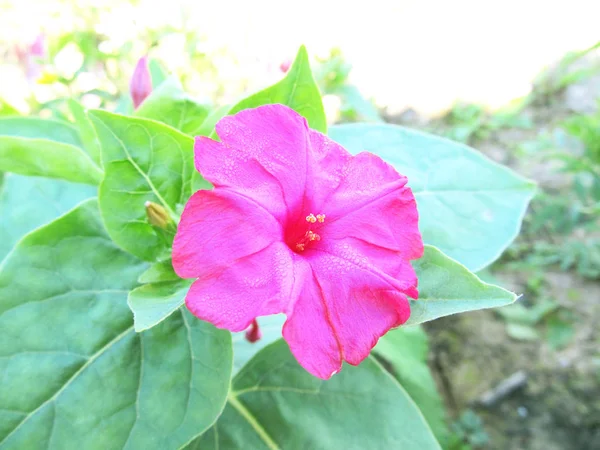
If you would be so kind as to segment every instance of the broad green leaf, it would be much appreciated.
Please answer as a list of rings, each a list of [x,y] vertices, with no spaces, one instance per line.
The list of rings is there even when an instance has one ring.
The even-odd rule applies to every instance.
[[[355,367],[345,365],[342,371],[326,382],[308,374],[294,359],[284,341],[279,340],[260,351],[235,377],[225,410],[215,425],[200,438],[190,443],[185,449],[209,449],[213,448],[238,449],[359,449],[382,448],[410,450],[427,450],[440,448],[418,408],[402,388],[372,357]]]
[[[515,294],[497,286],[485,283],[461,264],[445,255],[435,247],[425,246],[424,256],[412,263],[418,277],[419,300],[411,300],[411,315],[406,325],[417,324],[453,314],[475,310],[504,306],[512,303],[518,298]]]
[[[88,117],[86,112],[82,105],[73,99],[69,99],[68,104],[70,110],[75,122],[76,127],[78,128],[79,136],[82,142],[83,148],[98,167],[102,167],[101,152],[100,144],[94,128]]]
[[[493,162],[478,152],[464,145],[424,133],[392,125],[374,124],[350,124],[330,127],[329,136],[353,153],[367,151],[377,154],[406,176],[415,195],[420,216],[420,227],[425,243],[435,246],[473,271],[478,271],[493,262],[512,241],[518,233],[523,216],[535,189],[534,184],[504,167]]]
[[[253,108],[263,105],[277,103],[287,105],[306,118],[310,127],[324,133],[328,130],[320,92],[312,74],[306,48],[301,45],[295,60],[283,79],[277,83],[239,102],[230,110],[229,114],[234,114],[244,109]]]
[[[282,338],[282,328],[286,318],[284,314],[278,314],[276,315],[258,317],[257,320],[262,336],[258,341],[251,343],[245,337],[245,332],[235,333],[232,335],[233,349],[234,353],[233,372],[235,374],[257,353],[266,346],[277,340]]]
[[[105,176],[99,188],[99,199],[101,211],[109,234],[119,246],[144,260],[155,261],[170,251],[166,242],[155,231],[146,219],[145,202],[149,201],[159,204],[176,220],[178,206],[185,204],[192,193],[192,180],[196,172],[193,166],[193,139],[164,124],[147,119],[127,117],[102,111],[90,111],[90,116],[96,128],[102,147]]]
[[[97,192],[96,188],[92,186],[42,178],[21,176],[13,174],[5,174],[3,184],[0,188],[0,238],[0,260],[1,262],[21,237],[32,230],[60,216],[85,199],[95,196]]]
[[[134,315],[134,321],[135,331],[140,332],[151,328],[163,321],[184,304],[186,295],[191,284],[191,280],[180,280],[174,281],[170,281],[148,284],[138,287],[130,292],[128,298],[128,304]]]
[[[172,259],[167,259],[169,260],[160,261],[151,265],[144,273],[142,273],[138,279],[138,282],[142,284],[152,283],[156,283],[168,281],[174,281],[181,280],[175,272],[172,266]]]
[[[86,154],[78,147],[46,139],[36,139],[7,136],[0,136],[0,170],[24,175],[63,179],[69,181],[96,185],[102,180],[102,172]]]
[[[427,363],[428,344],[427,335],[420,326],[404,327],[391,330],[379,340],[373,351],[390,365],[392,369],[392,373],[418,406],[439,441],[444,443],[448,434],[448,429],[446,423],[444,406]]]
[[[98,184],[102,176],[102,172],[82,149],[82,144],[77,130],[68,123],[54,120],[29,117],[9,117],[0,119],[0,171],[11,172],[25,175],[64,179],[70,181],[91,184]]]
[[[165,81],[149,95],[135,112],[136,116],[152,119],[165,123],[181,131],[186,134],[193,135],[197,135],[202,124],[209,114],[209,108],[195,101],[186,93],[177,77],[174,76],[169,78]]]
[[[194,318],[182,310],[148,332],[135,333],[125,298],[146,265],[116,247],[104,230],[96,200],[89,200],[50,224],[32,232],[19,243],[0,269],[0,328],[2,332],[0,351],[0,371],[3,375],[0,391],[0,447],[4,449],[36,449],[179,448],[196,437],[212,424],[220,412],[226,399],[232,362],[230,335]]]
[[[82,148],[83,145],[78,132],[76,128],[67,122],[51,119],[44,119],[33,117],[5,117],[0,119],[0,136],[6,136],[27,138],[34,139],[46,139]]]

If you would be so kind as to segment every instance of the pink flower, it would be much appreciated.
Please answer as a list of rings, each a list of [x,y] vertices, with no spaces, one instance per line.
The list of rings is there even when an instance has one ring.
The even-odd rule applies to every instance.
[[[31,44],[24,48],[17,44],[14,49],[19,62],[25,70],[26,74],[26,79],[31,83],[38,79],[38,78],[42,72],[42,66],[39,61],[47,56],[46,55],[44,34],[39,34]]]
[[[306,120],[288,107],[281,105],[267,105],[223,118],[216,127],[221,142],[198,136],[195,142],[195,166],[216,188],[196,192],[186,204],[174,242],[173,263],[178,276],[196,279],[186,296],[186,305],[195,316],[233,332],[247,329],[257,316],[285,313],[287,317],[282,334],[300,364],[313,375],[325,380],[340,370],[343,360],[356,366],[366,357],[379,338],[391,328],[403,324],[411,315],[407,296],[418,298],[417,277],[408,261],[422,256],[423,246],[418,227],[418,214],[413,194],[406,184],[407,180],[377,156],[365,152],[354,156],[322,134],[308,128]]]
[[[145,99],[152,91],[152,83],[151,76],[148,64],[148,60],[147,56],[143,56],[137,63],[130,81],[130,93],[133,101],[134,109],[137,109]]]

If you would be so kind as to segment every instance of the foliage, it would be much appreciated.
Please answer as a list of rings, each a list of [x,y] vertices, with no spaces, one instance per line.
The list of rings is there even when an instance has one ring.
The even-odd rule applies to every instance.
[[[456,141],[472,144],[488,138],[492,132],[508,128],[527,129],[532,127],[532,122],[526,115],[521,114],[527,103],[525,99],[520,99],[493,113],[486,110],[483,106],[475,104],[468,104],[458,103],[445,115],[439,123],[435,123],[430,127],[431,131],[449,138]]]
[[[219,116],[274,101],[295,108],[313,127],[325,131],[326,122],[320,94],[302,46],[292,67],[281,81],[229,107],[199,102],[188,95],[177,78],[167,77],[154,64],[154,91],[135,113],[126,99],[123,79],[116,80],[121,89],[102,100],[103,109],[87,110],[69,98],[33,107],[35,111],[51,110],[55,118],[0,118],[0,170],[11,173],[4,175],[0,200],[0,227],[10,230],[0,269],[0,323],[3,333],[0,367],[5,381],[0,388],[0,445],[4,448],[240,448],[364,448],[374,446],[411,449],[439,449],[432,427],[439,438],[444,435],[443,412],[425,361],[424,334],[400,329],[385,337],[375,351],[393,366],[394,378],[372,357],[324,382],[311,376],[296,363],[280,334],[281,317],[266,318],[271,327],[257,346],[195,318],[180,304],[190,283],[175,276],[170,261],[172,234],[147,212],[154,211],[168,223],[177,223],[182,206],[194,191],[211,187],[193,168],[193,134],[211,135]],[[469,147],[403,128],[380,124],[354,124],[330,127],[329,135],[355,153],[366,149],[381,156],[409,179],[417,199],[427,251],[414,265],[421,289],[421,299],[413,303],[413,324],[464,311],[510,304],[516,295],[482,281],[472,272],[491,264],[514,238],[534,189],[532,183],[490,161]],[[73,42],[86,54],[81,68],[116,58],[97,50],[99,35],[74,33],[51,45],[51,56]],[[58,76],[58,83],[71,84],[78,76]],[[332,87],[345,83],[343,70],[340,79],[328,80]],[[49,209],[48,198],[58,206]]]
[[[585,49],[568,53],[554,66],[548,68],[538,75],[535,81],[531,101],[537,103],[548,104],[554,97],[568,86],[582,80],[599,73],[600,69],[597,65],[578,67],[576,63],[589,54],[600,48],[600,41]]]
[[[339,98],[341,103],[340,112],[340,122],[355,122],[359,121],[370,122],[382,122],[379,112],[371,102],[363,96],[357,86],[351,83],[349,79],[352,67],[345,59],[340,49],[332,49],[328,57],[319,60],[315,70],[315,77],[323,95],[333,95]]]
[[[589,115],[575,115],[562,122],[562,126],[580,145],[579,151],[565,139],[556,134],[548,140],[542,137],[541,147],[530,146],[529,150],[546,151],[546,158],[556,161],[560,164],[561,170],[571,177],[572,189],[564,192],[541,192],[533,202],[530,215],[525,218],[522,236],[508,254],[516,261],[511,265],[524,267],[557,266],[562,270],[574,270],[583,277],[594,279],[600,277],[600,240],[596,233],[600,225],[600,148],[598,144],[600,137],[600,113]]]
[[[459,450],[467,450],[484,448],[489,441],[489,437],[483,428],[483,423],[480,417],[472,410],[468,410],[463,412],[458,420],[452,424],[452,440],[448,448]]]

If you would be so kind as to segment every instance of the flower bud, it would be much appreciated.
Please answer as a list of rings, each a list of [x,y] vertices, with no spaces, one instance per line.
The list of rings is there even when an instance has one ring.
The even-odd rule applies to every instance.
[[[289,69],[292,63],[291,60],[287,60],[283,62],[282,62],[279,67],[281,71],[281,72],[286,73]]]
[[[39,34],[36,38],[34,42],[30,45],[30,54],[35,57],[42,58],[44,58],[46,55],[45,43],[43,34]]]
[[[137,109],[145,99],[152,91],[152,83],[147,56],[140,58],[136,66],[130,81],[130,92],[133,102],[134,108]]]
[[[173,225],[173,221],[164,207],[153,202],[148,201],[145,203],[146,215],[147,213],[148,222],[152,225],[158,228],[165,230],[169,229]]]
[[[245,334],[246,340],[250,342],[250,343],[254,343],[261,339],[262,335],[262,333],[260,329],[256,319],[254,319],[252,323],[248,329]]]

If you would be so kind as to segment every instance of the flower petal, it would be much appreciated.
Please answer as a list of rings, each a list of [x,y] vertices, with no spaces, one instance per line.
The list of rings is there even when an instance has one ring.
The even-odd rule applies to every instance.
[[[341,239],[332,239],[328,235],[327,238],[321,241],[317,247],[308,250],[306,254],[310,261],[316,260],[318,265],[323,258],[336,259],[353,265],[362,271],[369,272],[373,278],[380,279],[382,283],[386,283],[391,287],[415,299],[419,298],[417,288],[418,280],[415,272],[409,261],[403,258],[399,252],[375,245],[360,239],[349,237]]]
[[[369,202],[365,202],[352,208],[347,208],[343,211],[338,210],[327,215],[328,219],[322,236],[333,240],[352,237],[383,248],[395,251],[404,259],[409,260],[420,258],[423,253],[423,242],[418,226],[418,212],[414,196],[408,187],[399,187],[379,197],[375,197]],[[331,205],[336,205],[336,195],[330,199]]]
[[[241,331],[247,328],[257,316],[276,314],[282,312],[289,300],[293,272],[291,251],[284,244],[276,242],[258,252],[239,259],[233,265],[222,268],[222,270],[205,275],[193,283],[186,297],[186,305],[192,314],[219,327],[234,331]]]
[[[292,311],[287,311],[288,317],[282,330],[283,336],[289,346],[292,353],[301,365],[311,374],[322,379],[328,379],[342,368],[342,354],[329,318],[326,300],[318,282],[309,264],[301,258],[297,258],[294,267],[294,277],[297,291],[294,296],[295,300]]]
[[[177,274],[183,278],[206,277],[228,265],[235,263],[238,259],[260,251],[275,241],[281,241],[282,237],[281,227],[271,214],[251,201],[230,191],[219,190],[208,191],[202,190],[195,193],[185,206],[173,245],[173,266]]]
[[[197,170],[216,187],[227,187],[258,202],[282,222],[286,219],[288,214],[296,214],[302,206],[307,176],[307,155],[309,143],[308,126],[304,118],[286,106],[275,104],[242,111],[232,116],[228,116],[220,120],[216,127],[221,143],[202,137],[195,138],[195,161]]]
[[[410,314],[410,308],[407,298],[385,275],[367,267],[357,261],[319,251],[314,253],[303,263],[310,264],[312,276],[303,277],[303,285],[292,307],[282,333],[290,347],[291,351],[305,369],[316,376],[327,379],[341,368],[342,359],[355,366],[367,357],[379,338],[391,328],[406,322]],[[350,254],[344,256],[351,258]]]
[[[421,257],[423,252],[422,238],[418,229],[418,211],[412,191],[406,186],[407,178],[401,175],[390,165],[377,156],[366,152],[353,156],[336,143],[316,131],[311,131],[311,146],[321,169],[315,173],[328,174],[315,177],[314,197],[315,209],[326,214],[327,218],[325,234],[334,239],[353,237],[375,245],[397,251],[406,259],[415,259]]]

